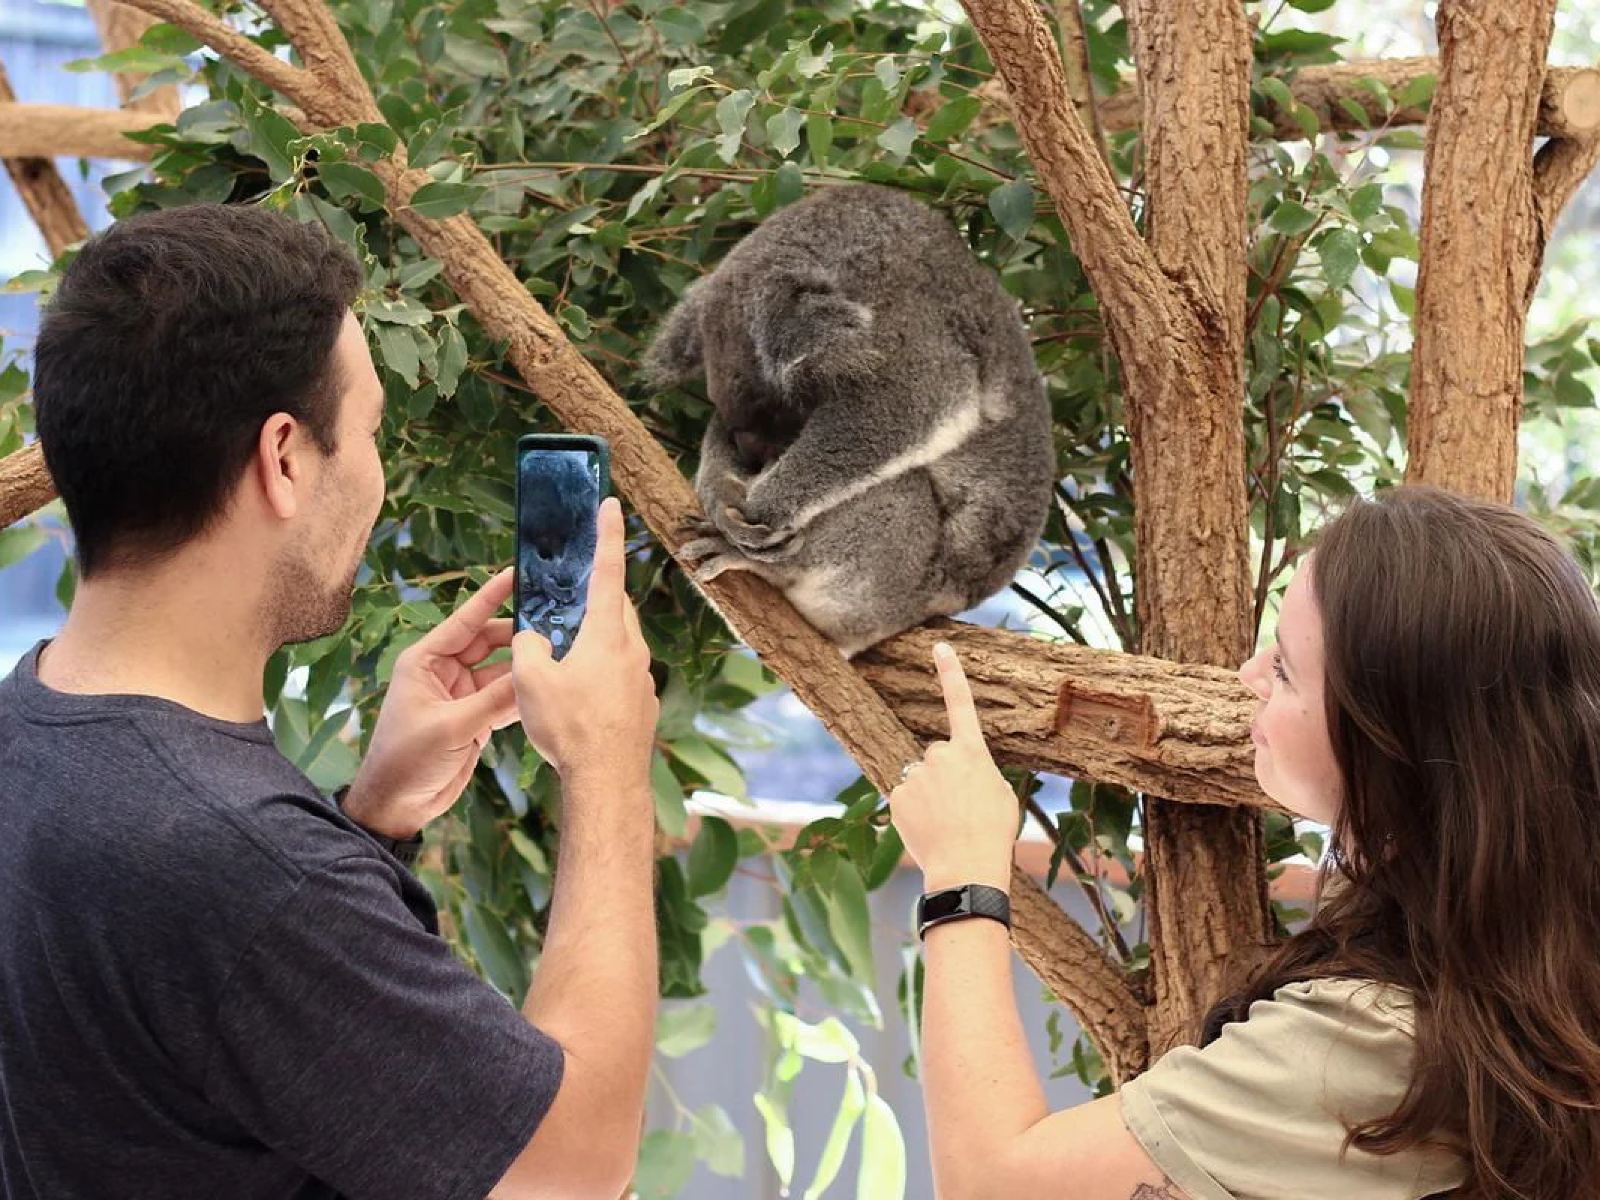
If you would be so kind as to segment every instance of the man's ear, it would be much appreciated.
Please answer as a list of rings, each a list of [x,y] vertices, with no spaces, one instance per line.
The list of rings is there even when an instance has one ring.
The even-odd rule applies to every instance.
[[[246,480],[253,480],[260,487],[263,500],[279,519],[290,519],[296,515],[300,490],[307,482],[303,476],[305,445],[305,431],[291,415],[280,412],[270,415],[261,428]]]
[[[703,376],[704,366],[701,321],[706,302],[707,290],[702,279],[690,285],[659,328],[644,356],[642,370],[648,382],[657,387],[672,387]]]
[[[819,270],[781,270],[763,280],[754,299],[750,331],[755,353],[764,374],[775,385],[782,385],[802,362],[810,374],[839,376],[853,374],[868,366],[872,356],[866,336],[874,322],[871,308],[844,295],[830,276]]]

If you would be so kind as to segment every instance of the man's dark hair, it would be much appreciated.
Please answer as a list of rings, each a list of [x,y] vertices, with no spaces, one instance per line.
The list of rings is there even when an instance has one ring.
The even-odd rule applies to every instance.
[[[219,519],[270,415],[284,411],[304,423],[323,454],[334,452],[342,382],[333,351],[345,315],[362,284],[363,274],[353,254],[322,229],[259,206],[198,204],[128,217],[87,241],[66,270],[44,315],[35,350],[34,403],[42,452],[73,524],[79,569],[85,579],[105,565],[164,557]]]

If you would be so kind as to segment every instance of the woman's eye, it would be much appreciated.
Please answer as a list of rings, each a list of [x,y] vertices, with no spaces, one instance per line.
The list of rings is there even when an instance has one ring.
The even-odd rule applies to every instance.
[[[1286,674],[1283,669],[1281,655],[1275,652],[1272,659],[1273,670],[1277,677],[1284,682],[1288,682]]]

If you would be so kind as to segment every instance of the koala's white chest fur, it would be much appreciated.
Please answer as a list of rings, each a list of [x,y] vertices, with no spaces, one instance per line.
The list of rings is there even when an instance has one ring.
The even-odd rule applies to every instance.
[[[837,618],[848,611],[854,598],[847,573],[839,567],[818,567],[805,572],[784,589],[785,596],[806,619],[822,629],[838,624]]]
[[[795,522],[796,527],[804,527],[821,514],[909,471],[930,466],[942,460],[976,432],[982,421],[984,408],[980,395],[973,393],[937,423],[920,442],[854,481],[848,487],[820,497],[804,508]]]

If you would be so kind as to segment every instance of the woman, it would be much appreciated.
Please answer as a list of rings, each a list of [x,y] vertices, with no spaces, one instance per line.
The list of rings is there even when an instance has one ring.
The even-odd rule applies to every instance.
[[[1239,672],[1260,701],[1252,727],[1257,778],[1266,795],[1333,830],[1319,907],[1306,929],[1265,954],[1240,992],[1215,1006],[1193,1046],[1176,1048],[1115,1095],[1052,1115],[1030,1060],[1011,990],[1007,933],[998,921],[960,918],[927,928],[922,1061],[935,1176],[941,1198],[1061,1196],[1079,1200],[1219,1200],[1274,1197],[1403,1200],[1434,1195],[1555,1200],[1600,1196],[1600,612],[1579,568],[1548,534],[1513,509],[1410,486],[1356,503],[1328,525],[1285,591],[1275,640]],[[890,796],[894,819],[932,891],[967,884],[1008,887],[1016,800],[988,756],[961,666],[943,645],[934,653],[952,726]]]

